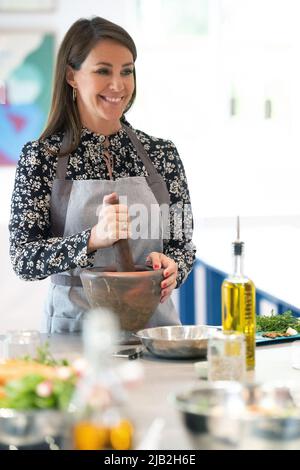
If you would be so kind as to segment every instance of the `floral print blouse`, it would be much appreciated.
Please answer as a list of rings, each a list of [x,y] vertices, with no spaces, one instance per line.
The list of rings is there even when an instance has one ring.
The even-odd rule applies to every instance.
[[[15,182],[11,203],[10,234],[10,254],[14,270],[19,277],[26,280],[36,280],[79,267],[84,268],[93,266],[94,253],[87,253],[87,246],[91,229],[66,237],[53,237],[51,231],[51,222],[50,203],[52,184],[56,174],[57,156],[49,151],[49,147],[58,150],[62,139],[62,133],[47,138],[44,142],[39,140],[30,142],[23,147],[16,171]],[[170,194],[171,207],[184,210],[185,216],[184,221],[189,228],[185,230],[181,237],[175,236],[176,215],[171,217],[170,238],[163,241],[163,252],[178,264],[177,288],[184,281],[192,268],[195,258],[195,248],[191,240],[192,234],[192,216],[189,193],[184,168],[173,142],[150,136],[139,130],[134,130],[146,150],[158,172],[163,176]],[[82,127],[80,146],[69,157],[66,179],[111,179],[103,155],[104,147],[102,141],[103,137]],[[117,133],[108,136],[109,145],[108,150],[113,162],[112,179],[135,176],[149,176],[124,129],[120,129]]]

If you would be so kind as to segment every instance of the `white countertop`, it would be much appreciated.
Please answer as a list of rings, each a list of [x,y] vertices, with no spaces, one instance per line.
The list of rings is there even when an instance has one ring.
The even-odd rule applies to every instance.
[[[130,391],[128,405],[128,409],[136,427],[136,438],[137,444],[144,438],[152,423],[157,417],[163,424],[162,433],[157,441],[155,449],[171,450],[186,449],[191,449],[191,444],[185,430],[178,412],[171,403],[170,396],[176,392],[199,385],[200,381],[196,375],[194,364],[196,360],[169,360],[157,358],[148,354],[138,360],[143,367],[145,376],[142,383]],[[300,370],[292,369],[290,357],[292,342],[278,345],[256,347],[256,371],[248,373],[248,379],[260,382],[273,381],[294,381],[300,384]],[[81,351],[80,341],[79,337],[56,335],[50,338],[53,351],[61,355],[76,351]],[[114,358],[115,363],[120,364],[128,359]]]

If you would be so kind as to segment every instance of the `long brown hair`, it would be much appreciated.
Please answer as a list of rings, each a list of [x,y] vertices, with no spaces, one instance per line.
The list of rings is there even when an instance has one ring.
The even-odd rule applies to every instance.
[[[65,36],[59,49],[55,70],[52,101],[48,119],[45,129],[39,138],[42,140],[54,134],[62,132],[64,135],[59,155],[65,155],[70,153],[76,149],[80,141],[82,126],[77,106],[72,97],[73,89],[66,81],[66,77],[67,65],[71,66],[75,70],[79,70],[82,64],[90,52],[100,39],[112,39],[120,43],[129,49],[133,56],[135,62],[137,55],[135,43],[129,34],[120,26],[100,17],[94,17],[91,19],[79,19],[70,27]],[[134,102],[136,94],[136,75],[134,69],[133,73],[135,86],[132,96],[124,112],[128,111]]]

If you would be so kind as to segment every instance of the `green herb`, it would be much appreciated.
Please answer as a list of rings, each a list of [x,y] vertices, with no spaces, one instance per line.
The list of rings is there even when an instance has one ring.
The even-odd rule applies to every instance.
[[[30,356],[25,356],[21,359],[28,361],[29,362],[34,361],[45,365],[54,366],[68,366],[69,364],[68,360],[64,359],[58,360],[54,358],[50,351],[50,346],[48,341],[45,341],[41,346],[37,347],[36,354],[37,355],[33,358]]]
[[[272,311],[271,316],[267,316],[259,315],[256,316],[256,330],[259,331],[268,332],[272,331],[276,332],[285,333],[289,327],[294,328],[300,334],[300,323],[299,318],[293,316],[292,311],[288,310],[282,314],[276,314]]]

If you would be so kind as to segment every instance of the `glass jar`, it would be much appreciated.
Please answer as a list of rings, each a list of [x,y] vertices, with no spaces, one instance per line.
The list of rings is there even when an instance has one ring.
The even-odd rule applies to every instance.
[[[37,348],[41,346],[41,337],[39,331],[35,330],[11,330],[6,333],[3,339],[0,340],[1,354],[0,353],[1,360],[15,359],[19,359],[28,357],[35,358],[37,352]]]
[[[231,331],[217,331],[208,341],[208,381],[237,381],[242,382],[245,380],[246,368],[246,356],[245,337],[242,333]]]

